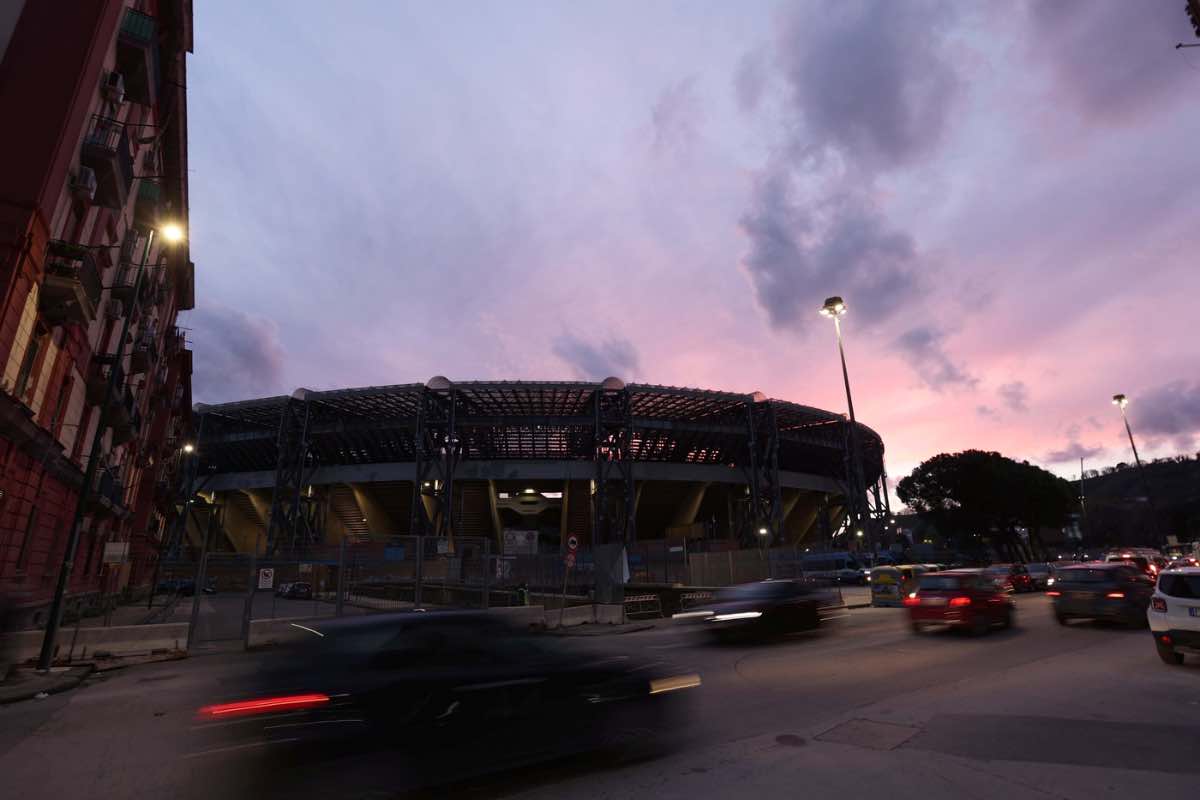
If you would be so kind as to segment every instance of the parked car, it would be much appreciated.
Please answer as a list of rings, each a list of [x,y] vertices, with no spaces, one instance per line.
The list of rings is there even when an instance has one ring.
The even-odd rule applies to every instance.
[[[1072,619],[1085,618],[1115,621],[1133,626],[1143,625],[1155,583],[1131,563],[1120,562],[1098,562],[1065,568],[1057,572],[1055,584],[1046,594],[1052,598],[1054,614],[1059,623],[1065,625]]]
[[[1028,573],[1031,579],[1034,590],[1044,590],[1054,583],[1055,569],[1055,565],[1045,562],[1036,562],[1025,565]]]
[[[244,782],[226,797],[306,797],[306,780],[338,773],[347,796],[393,796],[428,786],[592,749],[657,749],[685,729],[688,699],[700,685],[700,676],[661,660],[605,652],[566,637],[543,637],[478,612],[410,612],[359,616],[308,622],[303,638],[259,655],[255,667],[214,685],[189,732],[189,754],[197,765],[217,764],[213,778]]]
[[[1185,654],[1200,655],[1200,567],[1188,567],[1164,571],[1159,577],[1147,611],[1147,619],[1154,638],[1159,657],[1166,663],[1176,665],[1183,663]]]
[[[946,626],[965,629],[977,635],[987,633],[995,624],[1008,629],[1015,623],[1015,605],[1005,584],[981,569],[958,569],[921,575],[916,588],[906,596],[903,603],[909,612],[911,626],[914,633],[921,633],[925,628]]]
[[[984,571],[987,576],[1000,581],[1012,592],[1029,592],[1034,591],[1034,583],[1031,576],[1023,564],[997,564],[987,567]]]
[[[276,585],[275,594],[276,597],[288,597],[288,592],[293,583],[290,582],[282,582]]]
[[[299,599],[304,600],[313,599],[312,584],[305,582],[294,582],[289,585],[286,595],[288,599]]]
[[[195,594],[195,579],[184,579],[177,582],[175,590],[180,596],[189,597]],[[204,585],[203,594],[215,594],[217,590],[215,578],[207,578]]]
[[[830,616],[834,608],[840,607],[840,595],[838,591],[816,586],[808,582],[799,580],[768,580],[726,588],[718,593],[703,622],[708,633],[720,640],[763,638],[817,628],[824,617]]]

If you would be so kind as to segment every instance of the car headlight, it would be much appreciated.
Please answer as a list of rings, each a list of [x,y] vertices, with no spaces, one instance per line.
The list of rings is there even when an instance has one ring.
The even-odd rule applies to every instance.
[[[1052,578],[1048,578],[1046,582],[1048,586],[1053,584],[1055,583],[1055,579],[1051,577]]]
[[[684,689],[697,687],[701,685],[701,680],[699,674],[687,674],[656,679],[650,681],[649,690],[649,694],[659,694]]]

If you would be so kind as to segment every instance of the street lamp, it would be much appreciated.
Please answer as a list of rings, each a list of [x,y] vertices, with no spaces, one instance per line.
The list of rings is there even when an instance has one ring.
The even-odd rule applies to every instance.
[[[195,448],[192,443],[185,443],[182,449],[183,453],[190,455],[194,452]]]
[[[54,594],[50,608],[37,667],[39,671],[46,672],[50,669],[53,659],[57,634],[60,627],[64,601],[79,544],[81,528],[96,477],[104,433],[108,425],[108,410],[115,393],[125,388],[117,383],[124,373],[123,365],[125,343],[129,337],[134,309],[130,308],[124,315],[121,331],[109,373],[107,386],[94,433],[74,514],[66,544]],[[151,228],[141,257],[138,262],[133,289],[133,304],[138,302],[156,233],[160,232],[166,243],[177,243],[184,238],[183,227],[170,221],[157,229]]]
[[[1125,409],[1129,402],[1127,397],[1123,394],[1114,394],[1111,402],[1120,409],[1123,421],[1135,460],[1150,507],[1151,515],[1151,528],[1156,540],[1159,539],[1157,523],[1157,514],[1148,479],[1143,464],[1140,459]],[[1081,481],[1082,479],[1082,466],[1081,468]]]
[[[846,313],[848,309],[843,299],[839,295],[827,297],[819,311],[821,315],[831,318],[834,322],[840,360],[842,370],[850,423],[849,430],[850,458],[851,462],[847,477],[852,485],[852,509],[857,518],[853,521],[860,524],[865,516],[860,505],[865,495],[865,486],[862,478],[857,439],[856,420],[846,362],[843,339],[840,324],[840,317]],[[860,530],[857,535],[863,535]]]

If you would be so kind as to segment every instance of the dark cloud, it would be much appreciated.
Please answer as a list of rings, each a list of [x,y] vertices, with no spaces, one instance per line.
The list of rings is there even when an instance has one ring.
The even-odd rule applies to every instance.
[[[209,302],[188,314],[184,324],[191,330],[189,338],[193,343],[194,358],[193,377],[195,400],[202,402],[223,402],[290,391],[283,383],[285,352],[278,338],[278,327],[273,320]]]
[[[819,207],[803,208],[792,202],[790,177],[786,171],[770,171],[754,187],[754,207],[740,219],[740,227],[749,240],[749,250],[742,262],[753,282],[757,297],[773,326],[799,328],[815,320],[820,301],[831,293],[844,295],[852,313],[865,324],[881,321],[892,315],[917,288],[915,242],[906,233],[888,228],[886,222],[867,200],[851,194],[826,199]]]
[[[1147,111],[1168,106],[1161,101],[1176,91],[1181,101],[1195,84],[1193,71],[1185,68],[1174,45],[1193,36],[1182,1],[1130,2],[1123,0],[1044,0],[1029,4],[1029,39],[1035,57],[1050,67],[1059,91],[1054,99],[1065,99],[1090,118],[1107,122],[1137,120]]]
[[[779,45],[779,63],[788,85],[791,102],[803,125],[796,144],[807,153],[831,146],[862,169],[885,169],[905,165],[930,152],[940,139],[959,91],[959,81],[943,46],[947,24],[955,13],[950,3],[835,0],[793,16]]]
[[[1048,452],[1042,460],[1047,463],[1053,464],[1057,463],[1074,462],[1083,459],[1093,458],[1103,452],[1103,447],[1087,447],[1073,440],[1065,448]]]
[[[918,326],[903,333],[895,342],[895,346],[901,354],[910,364],[924,383],[936,391],[949,387],[973,388],[979,381],[952,360],[943,346],[944,333],[930,326]]]
[[[1200,381],[1177,380],[1155,388],[1142,397],[1132,397],[1128,411],[1136,428],[1135,433],[1179,437],[1187,437],[1200,431]]]
[[[1028,399],[1028,391],[1026,385],[1019,380],[999,386],[998,392],[1005,406],[1011,410],[1017,412],[1024,412],[1028,411],[1027,401]]]
[[[763,52],[752,52],[746,54],[740,61],[734,76],[733,84],[735,96],[739,109],[743,112],[749,114],[754,112],[758,107],[765,90],[767,78],[764,56]]]
[[[984,418],[993,419],[997,418],[998,412],[992,407],[985,405],[980,405],[976,407],[977,415]]]
[[[696,81],[694,75],[666,88],[662,91],[651,109],[651,118],[654,137],[652,147],[657,156],[673,150],[687,150],[697,137],[703,118],[702,110],[695,86]]]
[[[553,353],[569,365],[577,378],[585,380],[601,380],[610,376],[615,376],[629,381],[638,371],[639,359],[636,349],[630,341],[623,339],[610,339],[606,341],[593,343],[570,334],[564,334],[555,340],[552,347]]]

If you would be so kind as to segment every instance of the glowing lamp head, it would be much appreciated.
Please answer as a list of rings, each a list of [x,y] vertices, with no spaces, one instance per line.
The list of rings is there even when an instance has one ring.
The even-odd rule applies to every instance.
[[[758,530],[758,534],[762,536],[766,536],[769,532],[767,528],[765,527],[760,527]]]
[[[185,236],[183,228],[179,225],[175,223],[168,223],[159,228],[159,233],[166,242],[173,244],[183,241]]]
[[[847,309],[846,305],[841,297],[837,296],[833,296],[826,299],[823,305],[819,311],[822,315],[830,317],[837,317],[846,313]]]
[[[185,454],[192,454],[195,450],[195,446],[191,443],[185,443],[182,449]]]
[[[1117,406],[1123,409],[1128,405],[1128,401],[1127,397],[1123,394],[1117,394],[1112,397],[1112,403]]]

